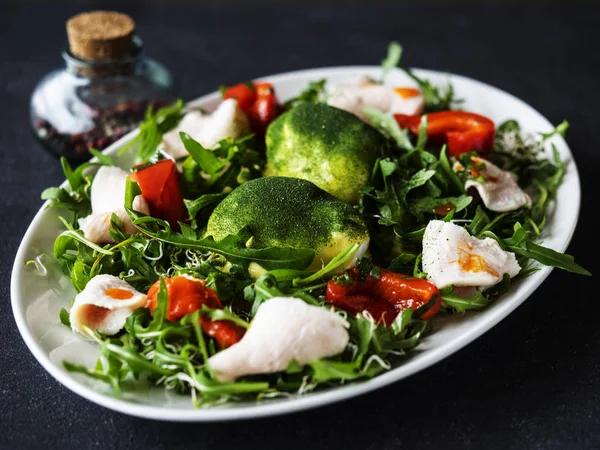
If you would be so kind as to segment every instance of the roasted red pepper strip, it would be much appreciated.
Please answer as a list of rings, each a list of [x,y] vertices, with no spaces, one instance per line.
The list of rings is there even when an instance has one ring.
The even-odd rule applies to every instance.
[[[201,322],[202,330],[209,336],[214,338],[221,348],[226,348],[240,341],[245,333],[245,329],[236,325],[232,322],[223,320],[219,321],[210,321],[204,318],[201,318]]]
[[[461,111],[445,111],[427,114],[427,135],[430,142],[441,143],[447,142],[449,154],[457,156],[463,153],[474,151],[486,152],[494,150],[495,126],[493,121],[482,115]],[[412,116],[400,114],[393,115],[401,128],[408,128],[413,134],[418,134],[421,120],[421,116]]]
[[[268,126],[279,114],[281,109],[273,87],[271,83],[255,83],[257,97],[255,102],[249,115],[252,128],[256,132],[261,134],[265,133]]]
[[[177,321],[186,315],[201,309],[203,305],[216,309],[222,309],[223,307],[216,293],[205,285],[206,281],[184,276],[179,276],[164,279],[168,295],[168,306],[165,318],[170,321]],[[200,324],[204,332],[215,339],[221,348],[228,347],[238,342],[244,335],[245,329],[229,321],[214,321],[201,317]],[[160,280],[151,286],[148,292],[148,306],[153,313],[157,305],[157,299],[160,289]]]
[[[241,109],[245,112],[249,111],[252,107],[256,100],[257,95],[254,86],[245,83],[241,83],[234,86],[227,88],[223,94],[223,99],[225,100],[231,98],[236,98]]]
[[[178,221],[183,221],[187,216],[187,211],[184,203],[179,184],[179,175],[174,161],[170,160],[163,160],[132,173],[131,179],[139,184],[143,196],[149,206],[150,210],[152,216],[165,220],[169,223],[172,228],[179,229]]]
[[[250,85],[245,83],[241,83],[226,89],[223,95],[223,99],[236,98],[241,109],[246,113],[253,131],[260,135],[264,134],[269,124],[278,116],[281,111],[281,107],[277,98],[272,84],[264,82],[260,83],[255,82]]]
[[[334,279],[328,283],[326,293],[326,301],[352,313],[360,313],[366,309],[378,323],[390,326],[399,313],[410,307],[415,311],[420,308],[433,302],[427,311],[421,314],[420,319],[430,319],[439,311],[441,300],[439,291],[436,286],[426,280],[392,272],[381,268],[379,278],[375,278],[369,274],[363,280],[359,279],[359,269],[353,268],[348,273],[354,282],[347,284],[337,284]]]

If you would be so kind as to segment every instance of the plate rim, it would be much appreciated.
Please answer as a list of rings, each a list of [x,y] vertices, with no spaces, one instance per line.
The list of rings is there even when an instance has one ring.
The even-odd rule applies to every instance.
[[[19,331],[28,348],[41,366],[64,387],[87,400],[117,412],[154,420],[185,422],[207,422],[241,420],[286,414],[297,412],[346,400],[381,388],[409,377],[447,358],[477,339],[500,322],[532,295],[551,273],[553,267],[541,266],[535,281],[519,298],[507,303],[486,321],[480,323],[446,344],[429,350],[423,354],[420,362],[398,376],[395,372],[400,366],[366,381],[337,387],[286,401],[227,408],[172,409],[140,404],[103,394],[79,382],[52,361],[47,353],[37,341],[26,321],[26,311],[18,286],[23,275],[28,244],[35,235],[36,231],[50,202],[46,200],[35,214],[21,240],[12,266],[10,291],[12,312]],[[549,127],[553,126],[547,118],[526,102],[506,91],[486,83],[460,74],[419,68],[411,68],[416,74],[423,77],[445,75],[451,80],[461,80],[504,95],[536,113]],[[262,76],[255,79],[279,82],[288,79],[321,72],[357,72],[378,70],[380,66],[368,65],[318,67]],[[568,248],[578,223],[581,206],[581,184],[576,162],[569,146],[563,138],[559,137],[568,154],[576,189],[576,205],[574,217],[563,246],[559,250],[563,252]],[[103,153],[113,155],[139,133],[139,126],[109,146]],[[220,92],[214,91],[187,102],[186,105],[192,106],[218,98]],[[66,179],[60,186],[67,185]]]

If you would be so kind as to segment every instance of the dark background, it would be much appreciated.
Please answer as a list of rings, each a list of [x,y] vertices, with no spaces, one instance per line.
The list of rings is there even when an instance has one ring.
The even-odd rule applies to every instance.
[[[404,62],[411,66],[454,72],[487,82],[520,97],[556,124],[566,118],[572,125],[567,137],[581,174],[583,198],[579,224],[569,250],[583,266],[598,274],[598,236],[594,219],[598,190],[592,179],[599,174],[598,106],[600,102],[597,38],[599,8],[590,3],[544,4],[407,2],[381,5],[362,4],[321,6],[316,2],[293,5],[198,5],[191,3],[102,4],[81,2],[70,4],[30,3],[0,6],[0,256],[0,424],[0,448],[221,448],[360,448],[591,448],[600,446],[599,418],[600,334],[598,323],[596,279],[555,271],[527,301],[498,326],[450,358],[410,378],[373,393],[330,406],[286,416],[240,422],[209,424],[176,424],[144,420],[109,411],[71,393],[50,377],[30,354],[18,332],[10,310],[9,282],[13,259],[26,228],[41,204],[39,195],[43,188],[63,182],[58,161],[44,152],[31,136],[27,122],[29,97],[38,79],[61,63],[60,52],[65,42],[64,21],[76,12],[108,6],[132,15],[149,54],[171,68],[179,82],[182,99],[188,100],[214,90],[217,86],[276,72],[320,66],[378,64],[389,40],[399,40],[405,47]]]

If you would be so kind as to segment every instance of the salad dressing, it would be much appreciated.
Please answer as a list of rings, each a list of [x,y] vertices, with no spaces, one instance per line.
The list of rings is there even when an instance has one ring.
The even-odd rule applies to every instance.
[[[438,206],[434,208],[435,215],[436,214],[441,216],[445,216],[457,207],[452,203],[449,202]]]

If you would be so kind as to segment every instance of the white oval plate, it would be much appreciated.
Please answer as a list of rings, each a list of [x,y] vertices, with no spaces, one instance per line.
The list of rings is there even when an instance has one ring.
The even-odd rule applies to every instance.
[[[51,256],[54,238],[62,231],[57,212],[44,205],[34,218],[23,239],[15,259],[11,282],[12,309],[19,329],[30,350],[45,369],[70,390],[96,403],[117,411],[141,417],[177,421],[211,421],[261,417],[298,411],[345,399],[383,387],[424,369],[462,348],[499,322],[531,295],[550,273],[551,268],[545,267],[514,285],[511,291],[483,311],[434,320],[434,330],[402,365],[367,381],[356,383],[291,398],[232,404],[196,409],[188,396],[174,394],[159,388],[137,387],[126,388],[120,398],[115,398],[104,384],[63,370],[62,361],[67,360],[92,367],[98,356],[98,348],[60,324],[59,311],[63,307],[68,309],[75,293],[67,277],[63,275]],[[418,76],[427,78],[436,85],[443,85],[450,79],[454,85],[457,97],[464,99],[464,109],[488,116],[498,123],[510,118],[518,120],[524,129],[533,132],[548,132],[554,128],[539,112],[513,96],[489,85],[465,77],[424,70],[414,70]],[[562,138],[554,136],[553,141],[564,160],[568,160],[568,169],[558,195],[553,217],[547,224],[543,244],[559,251],[566,250],[576,226],[580,204],[580,187],[578,173],[569,148]],[[341,82],[353,75],[365,73],[377,78],[380,74],[380,67],[361,67],[322,68],[287,73],[263,78],[273,83],[281,101],[296,96],[311,81],[326,78],[332,83]],[[218,103],[220,96],[216,91],[191,103],[212,111]],[[414,86],[413,82],[401,70],[389,74],[387,83],[399,86]],[[115,156],[119,149],[135,136],[135,130],[107,149],[106,153]],[[45,274],[41,274],[33,265],[26,266],[26,262],[37,257],[43,262]],[[115,158],[118,165],[129,167],[128,155]]]

